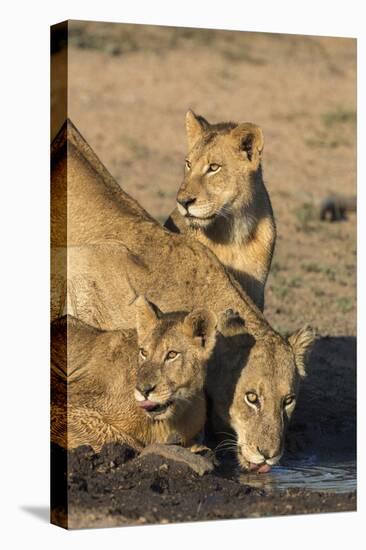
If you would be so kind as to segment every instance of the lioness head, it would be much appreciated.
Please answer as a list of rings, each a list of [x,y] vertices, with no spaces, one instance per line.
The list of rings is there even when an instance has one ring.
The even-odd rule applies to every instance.
[[[180,312],[163,314],[157,307],[141,296],[136,301],[136,321],[139,349],[139,362],[135,392],[135,397],[138,403],[150,417],[161,420],[169,417],[184,410],[189,404],[189,400],[203,390],[203,386],[206,372],[205,365],[215,345],[216,333],[216,317],[211,311],[203,309],[197,309],[188,314]]]
[[[227,123],[211,124],[201,116],[196,116],[190,109],[186,116],[186,127],[189,151],[185,163],[185,175],[177,196],[177,204],[179,212],[190,226],[203,228],[208,226],[218,217],[226,218],[235,213],[238,209],[242,209],[251,202],[256,181],[255,175],[260,171],[261,156],[263,148],[263,134],[259,127],[251,123],[235,124],[231,122]]]
[[[304,359],[314,339],[314,331],[307,326],[285,340],[280,335],[273,333],[257,340],[244,332],[226,338],[227,342],[225,365],[220,369],[216,369],[212,377],[209,390],[217,413],[235,431],[237,438],[237,455],[240,465],[247,470],[269,471],[270,467],[278,462],[283,453],[284,439],[287,425],[295,408],[300,379],[305,375]],[[219,370],[223,371],[218,378]],[[223,356],[218,360],[223,362]]]

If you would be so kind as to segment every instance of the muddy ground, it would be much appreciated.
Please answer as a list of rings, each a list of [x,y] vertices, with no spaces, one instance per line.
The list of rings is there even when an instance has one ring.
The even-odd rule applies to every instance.
[[[201,477],[184,464],[155,455],[134,458],[132,450],[120,444],[107,444],[100,454],[94,454],[90,447],[80,447],[69,454],[69,467],[71,472],[68,477],[69,500],[67,521],[62,507],[55,505],[52,520],[70,528],[98,527],[196,521],[326,512],[351,511],[356,509],[356,492],[349,492],[342,495],[298,489],[289,489],[282,492],[267,490],[239,483],[234,474],[230,477],[223,476],[219,469],[214,473],[208,473]],[[55,459],[63,460],[64,450],[58,447],[53,450]]]
[[[213,471],[200,476],[184,463],[173,461],[157,455],[140,457],[132,450],[118,444],[104,446],[100,454],[95,454],[90,447],[82,447],[69,453],[56,446],[52,447],[54,466],[60,473],[64,468],[65,476],[57,478],[59,499],[53,501],[53,521],[71,528],[94,527],[186,521],[327,512],[347,511],[356,510],[356,491],[339,494],[314,490],[310,485],[305,489],[294,488],[281,491],[240,483],[238,469],[228,456],[221,456],[220,461]],[[356,342],[354,337],[337,338],[327,337],[318,341],[313,349],[309,364],[309,373],[302,386],[297,408],[287,436],[286,456],[299,461],[310,455],[316,456],[320,463],[335,462],[341,457],[355,459],[356,436],[355,407],[356,402],[355,389]],[[64,487],[68,487],[68,521],[61,501]]]
[[[186,145],[184,125],[185,112],[190,107],[213,122],[224,120],[251,121],[261,125],[265,135],[264,174],[277,221],[278,239],[266,291],[266,316],[275,328],[286,334],[308,322],[318,329],[319,339],[313,352],[289,434],[287,448],[295,457],[308,453],[334,457],[344,452],[355,454],[356,256],[356,217],[351,213],[346,221],[336,223],[320,222],[317,205],[330,193],[356,195],[356,42],[350,39],[210,31],[72,22],[70,26],[70,43],[68,63],[68,114],[119,184],[160,221],[164,221],[174,207],[176,192],[182,178]],[[80,453],[70,461],[76,471],[69,477],[71,526],[156,522],[355,509],[355,495],[328,496],[324,494],[293,492],[278,497],[241,486],[237,481],[224,478],[216,471],[201,478],[172,462],[162,469],[164,461],[157,457],[133,458],[116,466],[108,465],[109,458],[102,457],[102,465],[95,466],[88,452],[84,464]],[[58,131],[64,116],[56,95],[53,102],[52,137]],[[55,86],[61,93],[65,88],[62,78],[61,52],[56,49],[51,62],[60,73]]]

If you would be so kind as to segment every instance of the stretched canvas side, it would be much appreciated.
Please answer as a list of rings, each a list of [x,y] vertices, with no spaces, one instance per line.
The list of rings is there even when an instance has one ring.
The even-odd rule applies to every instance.
[[[53,300],[55,294],[52,287],[52,282],[59,280],[66,281],[67,265],[66,249],[64,254],[58,254],[58,260],[56,264],[54,244],[55,240],[55,234],[53,229],[56,225],[62,229],[63,237],[66,242],[67,228],[67,163],[60,163],[60,156],[66,145],[65,134],[60,133],[58,141],[54,139],[67,117],[67,74],[68,52],[68,22],[64,21],[51,27],[50,35],[51,57],[51,158],[51,309],[57,307],[62,315],[63,304],[55,304]],[[67,528],[68,497],[67,492],[67,455],[54,446],[51,446],[51,523]],[[56,342],[59,337],[53,326],[51,326],[51,403],[57,402],[59,409],[64,416],[65,424],[67,420],[67,389],[66,384],[60,384],[57,370],[67,363],[67,325],[63,332],[61,345],[56,346]],[[54,411],[51,407],[51,428],[54,421]]]

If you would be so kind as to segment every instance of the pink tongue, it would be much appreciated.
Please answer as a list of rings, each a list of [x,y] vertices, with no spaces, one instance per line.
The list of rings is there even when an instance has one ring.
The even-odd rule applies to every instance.
[[[264,463],[260,465],[252,463],[249,463],[249,470],[252,471],[256,471],[259,473],[267,473],[271,470],[271,466],[265,463]]]
[[[146,400],[142,401],[139,401],[138,403],[140,407],[146,410],[151,410],[157,407],[158,405],[158,403],[152,401]]]
[[[258,469],[258,473],[266,473],[270,472],[271,468],[271,466],[267,464],[262,464]]]

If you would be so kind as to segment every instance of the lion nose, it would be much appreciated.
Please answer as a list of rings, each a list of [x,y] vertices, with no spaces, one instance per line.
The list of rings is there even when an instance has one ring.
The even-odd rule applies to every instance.
[[[148,384],[149,383],[145,384],[137,385],[136,388],[146,399],[150,393],[155,389],[156,385]]]
[[[177,201],[180,204],[188,211],[189,206],[195,203],[196,199],[197,198],[189,197],[187,198],[178,198]]]
[[[274,453],[266,449],[262,449],[258,447],[257,448],[258,452],[262,455],[265,460],[268,460],[274,458],[279,453],[275,452]]]

